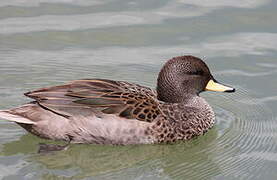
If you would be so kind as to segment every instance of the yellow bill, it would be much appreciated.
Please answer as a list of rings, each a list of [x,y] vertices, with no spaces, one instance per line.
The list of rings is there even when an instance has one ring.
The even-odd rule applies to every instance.
[[[211,79],[206,86],[205,90],[207,91],[211,91],[224,92],[235,92],[235,89],[231,87],[229,87],[225,85],[219,83]]]

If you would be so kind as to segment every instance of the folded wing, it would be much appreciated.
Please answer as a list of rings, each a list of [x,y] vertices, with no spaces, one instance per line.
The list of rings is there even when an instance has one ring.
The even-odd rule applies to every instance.
[[[115,81],[103,79],[85,79],[83,80],[76,80],[64,85],[40,89],[25,93],[25,95],[36,100],[40,106],[62,116],[68,117],[76,115],[88,116],[92,114],[99,116],[106,114],[113,114],[123,118],[132,119],[136,119],[142,121],[151,122],[160,114],[159,105],[156,99],[156,92],[155,92],[149,88],[135,84],[122,81]]]

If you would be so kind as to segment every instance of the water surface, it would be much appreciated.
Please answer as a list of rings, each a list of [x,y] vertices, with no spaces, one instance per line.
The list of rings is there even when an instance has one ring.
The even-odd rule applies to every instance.
[[[213,107],[217,115],[215,127],[203,136],[188,142],[171,145],[110,146],[94,145],[73,145],[66,151],[49,154],[37,154],[37,146],[39,142],[55,143],[50,141],[46,141],[29,134],[12,122],[0,120],[0,178],[5,180],[24,179],[82,179],[86,180],[103,179],[171,179],[272,179],[276,179],[277,162],[276,135],[277,107],[277,39],[276,2],[268,0],[220,0],[186,0],[156,1],[152,0],[142,1],[112,0],[27,0],[5,0],[0,2],[0,93],[1,99],[0,108],[4,109],[20,105],[29,101],[22,93],[36,88],[50,86],[81,78],[102,78],[131,81],[155,88],[157,74],[163,63],[171,57],[187,54],[198,56],[206,61],[217,80],[232,85],[238,90],[235,94],[225,94],[206,92],[202,94]]]

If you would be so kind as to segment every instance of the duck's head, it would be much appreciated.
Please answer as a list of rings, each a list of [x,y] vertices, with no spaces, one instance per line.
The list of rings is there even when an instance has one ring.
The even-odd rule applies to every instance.
[[[196,96],[200,93],[204,91],[232,92],[236,91],[234,88],[218,83],[211,74],[209,69],[207,65],[199,58],[192,56],[178,56],[180,57],[175,57],[167,61],[161,70],[158,77],[157,83],[157,87],[158,99],[162,101],[174,103],[181,102],[188,98],[192,96]]]

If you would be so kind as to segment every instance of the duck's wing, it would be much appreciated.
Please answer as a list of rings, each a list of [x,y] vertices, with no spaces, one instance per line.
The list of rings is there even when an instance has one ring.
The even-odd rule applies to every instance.
[[[67,117],[67,116],[82,115],[84,116],[94,114],[98,116],[105,114],[113,114],[123,118],[131,119],[135,119],[143,121],[151,122],[160,114],[159,105],[156,94],[156,92],[146,87],[135,84],[122,81],[117,81],[102,79],[85,79],[83,80],[79,80],[73,81],[67,84],[63,85],[40,89],[25,93],[25,95],[36,100],[40,106],[60,115]]]

